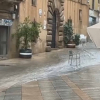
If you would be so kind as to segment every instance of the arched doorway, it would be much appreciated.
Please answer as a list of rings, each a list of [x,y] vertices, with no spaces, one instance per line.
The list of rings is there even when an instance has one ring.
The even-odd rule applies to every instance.
[[[56,46],[56,12],[54,10],[53,17],[52,30],[52,43],[51,41],[52,45],[51,43],[51,48],[55,48]]]
[[[64,14],[64,0],[48,0],[48,5],[47,20],[47,29],[46,44],[46,51],[49,52],[53,49],[50,48],[62,48],[63,46],[63,28],[64,16],[63,12]]]

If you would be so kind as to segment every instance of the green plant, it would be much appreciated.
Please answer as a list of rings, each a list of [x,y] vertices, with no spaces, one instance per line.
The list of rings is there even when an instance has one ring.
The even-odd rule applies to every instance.
[[[77,34],[75,35],[74,35],[73,40],[77,46],[78,44],[79,46],[80,40],[80,36],[81,35]]]
[[[68,22],[65,23],[64,28],[64,41],[65,45],[67,45],[69,41],[73,39],[73,34],[72,21],[73,20],[69,19]]]
[[[31,22],[28,17],[26,18],[25,18],[24,22],[19,24],[18,28],[15,34],[14,35],[16,36],[17,42],[16,40],[17,44],[17,48],[19,48],[20,45],[22,47],[20,48],[26,49],[30,47],[29,43],[33,42],[37,42],[36,41],[39,36],[40,31],[40,27],[41,27],[39,23],[37,23],[34,19],[34,22]]]

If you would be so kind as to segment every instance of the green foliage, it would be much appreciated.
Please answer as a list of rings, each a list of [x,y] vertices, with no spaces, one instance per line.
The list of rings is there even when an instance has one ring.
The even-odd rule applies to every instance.
[[[41,25],[34,20],[34,22],[31,22],[31,28],[30,35],[30,39],[31,41],[29,42],[36,42],[37,38],[39,37],[39,33],[42,31],[40,31]]]
[[[80,36],[81,35],[77,34],[75,35],[74,35],[73,40],[77,46],[78,44],[79,46],[80,40]]]
[[[28,19],[30,18],[25,18],[24,22],[19,24],[18,28],[15,34],[13,35],[16,35],[17,41],[17,47],[18,49],[20,45],[23,47],[20,47],[25,49],[29,48],[29,43],[33,42],[37,42],[36,41],[39,36],[40,31],[40,27],[41,27],[39,23],[37,23],[34,19],[34,22],[32,22]]]
[[[73,35],[73,30],[72,26],[72,22],[69,18],[68,22],[65,23],[64,28],[64,42],[66,46],[71,39],[72,41]]]

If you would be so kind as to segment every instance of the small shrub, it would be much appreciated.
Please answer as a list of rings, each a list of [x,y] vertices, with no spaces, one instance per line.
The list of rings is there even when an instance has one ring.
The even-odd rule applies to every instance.
[[[17,49],[21,49],[20,48],[21,45],[21,48],[26,49],[28,49],[30,47],[30,43],[35,42],[37,41],[35,40],[37,40],[39,36],[40,30],[41,25],[34,20],[32,23],[29,19],[29,17],[26,17],[23,23],[20,23],[16,32],[13,36],[13,38],[15,34],[17,40],[16,43],[17,41],[16,47],[17,45]]]
[[[72,24],[72,20],[70,19],[69,18],[68,22],[65,23],[64,28],[64,44],[67,45],[69,41],[70,42],[72,40],[73,32]]]
[[[80,36],[81,35],[77,34],[75,35],[74,35],[73,40],[77,46],[78,44],[79,46],[80,40]]]

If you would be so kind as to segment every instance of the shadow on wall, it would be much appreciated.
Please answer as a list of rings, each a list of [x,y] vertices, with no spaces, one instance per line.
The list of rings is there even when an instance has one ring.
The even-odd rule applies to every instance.
[[[44,41],[40,38],[38,38],[37,43],[32,43],[32,52],[33,54],[45,52],[46,42]]]

